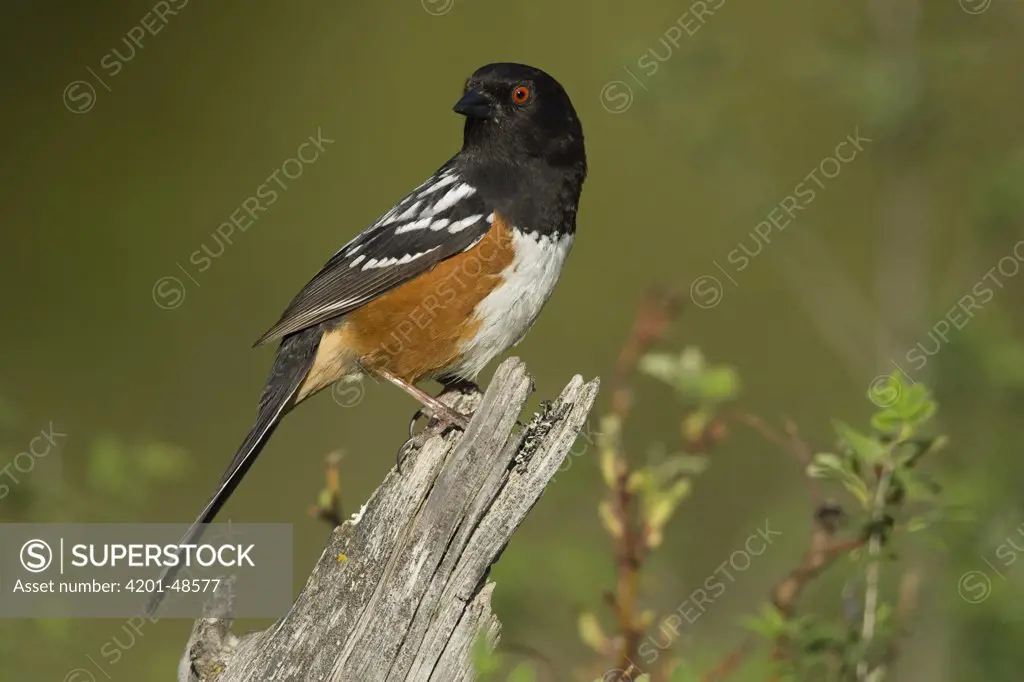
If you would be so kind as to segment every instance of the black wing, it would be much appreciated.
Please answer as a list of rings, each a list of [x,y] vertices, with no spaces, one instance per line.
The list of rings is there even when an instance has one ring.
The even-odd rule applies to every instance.
[[[256,345],[267,343],[351,311],[431,268],[439,262],[470,248],[485,236],[493,219],[491,212],[474,187],[465,182],[450,161],[387,213],[343,247],[297,295],[274,326],[257,341]]]

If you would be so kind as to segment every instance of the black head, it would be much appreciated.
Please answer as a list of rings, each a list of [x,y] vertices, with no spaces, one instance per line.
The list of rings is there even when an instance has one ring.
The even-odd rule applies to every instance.
[[[571,101],[562,86],[551,76],[537,68],[515,63],[493,63],[480,68],[466,82],[463,96],[454,107],[454,111],[465,116],[464,151],[514,163],[540,159],[551,166],[573,168],[585,171],[585,156],[582,128]]]

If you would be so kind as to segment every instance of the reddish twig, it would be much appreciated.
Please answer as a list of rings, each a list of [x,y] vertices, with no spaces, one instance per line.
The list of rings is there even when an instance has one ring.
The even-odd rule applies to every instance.
[[[677,293],[659,289],[651,289],[641,302],[630,333],[625,344],[621,348],[615,367],[613,378],[612,403],[612,413],[623,422],[627,419],[632,403],[632,379],[635,374],[639,361],[652,345],[663,338],[670,324],[680,314],[682,307],[682,297]]]
[[[729,417],[734,420],[745,425],[761,434],[765,439],[791,454],[805,467],[811,464],[813,460],[813,452],[810,446],[800,437],[797,426],[792,420],[786,419],[783,424],[787,436],[784,438],[761,418],[752,414],[740,412],[730,412]],[[821,502],[821,495],[817,480],[809,479],[811,502],[815,508],[819,507]]]
[[[632,515],[633,497],[627,486],[632,470],[624,460],[619,466],[610,499],[614,516],[622,531],[614,544],[617,577],[615,594],[605,594],[605,601],[615,610],[621,639],[621,648],[617,654],[616,668],[626,672],[617,682],[631,679],[634,659],[643,633],[643,624],[637,613],[638,574],[647,552],[647,530],[642,522],[638,526]],[[835,537],[839,526],[832,517],[842,512],[822,503],[816,480],[809,479],[814,512],[809,546],[796,566],[772,590],[770,603],[786,617],[792,616],[799,598],[810,583],[840,557],[864,544],[866,538],[840,539]],[[654,290],[641,303],[629,337],[619,353],[612,384],[612,413],[623,425],[632,407],[632,380],[639,362],[652,344],[661,339],[682,305],[680,297]],[[734,411],[722,418],[713,419],[700,437],[701,451],[707,451],[724,436],[727,420],[732,419],[755,430],[766,439],[792,455],[805,467],[813,461],[813,449],[801,438],[795,422],[784,420],[784,436],[755,415]],[[748,638],[702,677],[702,682],[720,682],[739,668],[755,646],[755,639]],[[775,643],[772,659],[784,659],[784,641]]]
[[[729,654],[722,659],[712,670],[704,674],[700,681],[704,682],[718,682],[725,679],[739,667],[752,649],[754,648],[754,640],[748,637],[742,644]]]
[[[645,629],[637,610],[639,573],[648,548],[648,530],[642,521],[638,524],[634,521],[633,506],[634,497],[628,486],[632,471],[624,456],[618,467],[614,486],[610,493],[613,514],[622,531],[613,544],[616,569],[616,593],[605,597],[615,611],[622,644],[618,653],[616,666],[619,670],[630,671]],[[653,344],[662,339],[671,322],[680,312],[683,299],[677,294],[660,290],[653,290],[641,301],[630,333],[618,356],[612,383],[612,413],[618,420],[621,428],[629,415],[632,402],[632,381],[640,360]],[[631,679],[633,673],[627,672],[625,679]]]
[[[867,536],[850,539],[836,538],[839,526],[834,518],[842,516],[842,510],[823,502],[816,479],[809,479],[810,494],[813,505],[813,518],[808,547],[795,567],[771,591],[771,604],[786,618],[792,617],[799,599],[809,584],[841,557],[863,546],[867,540]],[[755,430],[766,439],[792,455],[805,467],[813,461],[813,450],[800,436],[796,424],[788,419],[784,421],[785,438],[757,415],[732,411],[730,418]],[[702,682],[719,682],[736,670],[753,647],[753,640],[747,639],[702,678]],[[786,641],[775,641],[771,660],[779,661],[784,659]]]

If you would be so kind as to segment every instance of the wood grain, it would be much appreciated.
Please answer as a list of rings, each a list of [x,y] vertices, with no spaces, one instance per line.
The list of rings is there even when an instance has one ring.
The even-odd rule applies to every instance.
[[[494,647],[500,634],[500,623],[491,611],[490,600],[495,584],[487,581],[489,570],[571,449],[596,398],[599,382],[573,378],[550,408],[535,416],[526,430],[516,425],[533,384],[522,362],[512,357],[499,367],[484,398],[454,395],[449,403],[464,409],[480,403],[466,433],[432,437],[405,461],[401,476],[392,470],[366,504],[358,522],[347,521],[333,531],[322,554],[288,615],[266,630],[238,637],[230,633],[230,617],[197,619],[179,667],[178,682],[217,682],[314,680],[318,682],[468,682],[472,680],[471,650],[480,631]],[[230,616],[229,599],[208,605],[214,615]]]

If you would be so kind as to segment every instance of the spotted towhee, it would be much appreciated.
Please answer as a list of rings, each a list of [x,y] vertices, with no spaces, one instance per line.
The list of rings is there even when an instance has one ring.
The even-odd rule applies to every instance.
[[[468,419],[413,385],[424,378],[472,381],[493,358],[523,339],[552,292],[574,239],[578,203],[587,170],[582,127],[568,96],[558,81],[539,69],[512,63],[495,63],[480,68],[468,80],[454,111],[466,117],[462,149],[399,203],[337,252],[292,301],[280,319],[256,344],[281,341],[273,369],[261,398],[256,422],[236,454],[215,493],[181,543],[193,543],[229,497],[268,440],[281,418],[301,401],[335,382],[359,379],[364,372],[384,379],[415,396],[439,422],[464,429]]]

